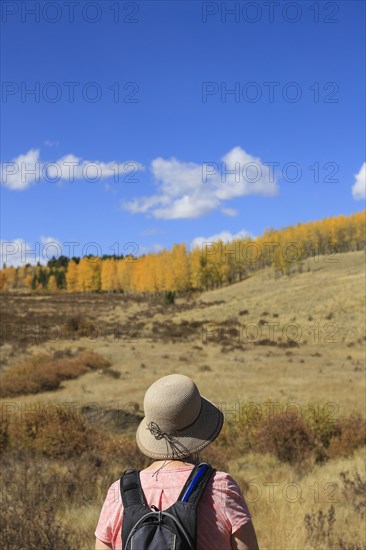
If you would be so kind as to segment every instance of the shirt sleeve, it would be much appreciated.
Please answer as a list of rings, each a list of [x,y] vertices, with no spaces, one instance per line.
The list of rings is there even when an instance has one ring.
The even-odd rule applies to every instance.
[[[95,533],[96,538],[107,544],[112,544],[112,520],[113,508],[115,505],[115,484],[112,484],[108,491],[106,498],[102,507]]]
[[[246,503],[243,496],[240,488],[236,481],[228,474],[227,480],[227,484],[225,492],[225,501],[224,512],[232,534],[238,530],[244,524],[251,520],[251,517]]]

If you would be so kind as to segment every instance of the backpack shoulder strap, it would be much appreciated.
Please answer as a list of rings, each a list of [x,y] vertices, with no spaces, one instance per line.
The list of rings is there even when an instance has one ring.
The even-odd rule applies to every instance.
[[[177,500],[191,503],[196,507],[209,480],[212,474],[215,470],[209,464],[204,462],[200,462],[194,467],[189,476]]]
[[[131,506],[136,505],[140,505],[145,506],[145,502],[144,495],[141,484],[140,480],[139,471],[135,469],[129,469],[125,471],[120,479],[120,489],[123,505],[125,509]]]

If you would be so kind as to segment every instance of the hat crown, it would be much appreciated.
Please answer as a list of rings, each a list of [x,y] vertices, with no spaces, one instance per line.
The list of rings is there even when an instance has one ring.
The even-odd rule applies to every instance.
[[[161,378],[151,385],[145,394],[144,403],[144,409],[146,420],[157,424],[161,430],[169,434],[173,434],[177,431],[182,430],[195,422],[200,413],[201,407],[201,397],[197,387],[193,381],[185,375],[176,374],[172,374]]]

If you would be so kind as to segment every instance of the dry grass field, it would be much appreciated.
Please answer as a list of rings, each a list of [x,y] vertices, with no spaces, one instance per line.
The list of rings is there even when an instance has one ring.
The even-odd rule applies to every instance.
[[[39,354],[46,354],[50,362],[76,357],[75,353],[83,350],[85,359],[77,378],[65,376],[56,389],[23,395],[17,390],[0,398],[12,429],[3,438],[5,488],[13,480],[19,490],[25,476],[48,483],[54,478],[65,484],[88,477],[98,489],[89,498],[77,499],[67,491],[61,499],[43,500],[44,525],[49,524],[46,509],[54,509],[52,520],[71,536],[55,533],[53,543],[45,539],[38,549],[93,548],[93,533],[106,489],[120,474],[128,460],[136,460],[133,444],[133,431],[142,412],[143,395],[147,387],[161,375],[177,372],[193,377],[203,395],[221,406],[227,418],[227,429],[211,449],[208,458],[216,467],[227,467],[240,484],[249,504],[262,550],[292,550],[315,549],[362,550],[366,549],[364,447],[354,444],[355,432],[362,433],[363,427],[349,421],[340,441],[331,444],[332,452],[322,461],[312,453],[290,460],[278,453],[244,445],[240,439],[241,431],[256,414],[271,421],[273,415],[288,419],[293,413],[302,418],[310,408],[325,422],[337,422],[355,412],[365,415],[365,252],[359,251],[328,257],[309,258],[304,263],[303,272],[277,278],[270,267],[239,283],[203,293],[177,298],[174,304],[165,304],[163,298],[126,296],[117,294],[81,295],[61,294],[3,294],[2,299],[2,379],[9,382],[20,364],[37,364]],[[51,436],[46,434],[39,444],[21,429],[20,446],[31,447],[29,454],[16,452],[17,425],[49,408],[51,404],[81,412],[95,432],[96,442],[89,436],[87,445],[64,456],[58,451],[44,452]],[[95,352],[107,360],[111,366],[88,365],[86,352]],[[7,536],[15,536],[9,511],[3,510]],[[67,423],[67,418],[62,429],[71,436],[82,428]],[[9,508],[20,495],[5,491]],[[99,440],[104,435],[111,440],[107,451]],[[30,541],[24,548],[37,548],[37,542]]]

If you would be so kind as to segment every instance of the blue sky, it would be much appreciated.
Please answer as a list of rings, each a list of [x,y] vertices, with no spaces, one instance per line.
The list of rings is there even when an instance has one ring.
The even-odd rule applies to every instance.
[[[8,264],[22,241],[31,249],[51,241],[59,242],[66,253],[73,247],[74,254],[124,252],[127,243],[135,242],[140,253],[157,250],[184,241],[189,247],[198,237],[211,238],[223,233],[227,238],[239,234],[259,235],[268,227],[277,228],[339,214],[350,214],[364,208],[365,192],[365,80],[364,37],[365,3],[357,1],[337,2],[279,2],[270,14],[268,2],[230,2],[168,1],[100,2],[2,2],[2,137],[1,238],[6,244]],[[25,172],[32,168],[35,177]]]

